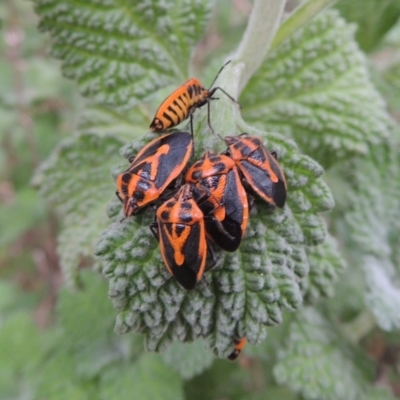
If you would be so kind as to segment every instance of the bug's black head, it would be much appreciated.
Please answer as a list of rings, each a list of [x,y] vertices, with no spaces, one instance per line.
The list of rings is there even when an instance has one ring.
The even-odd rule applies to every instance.
[[[164,130],[164,125],[162,121],[158,118],[154,118],[150,126],[150,129],[154,132],[160,131]]]
[[[129,197],[126,197],[124,203],[124,213],[126,217],[127,218],[131,216],[136,214],[138,212],[139,208],[137,203],[133,197],[127,198]]]

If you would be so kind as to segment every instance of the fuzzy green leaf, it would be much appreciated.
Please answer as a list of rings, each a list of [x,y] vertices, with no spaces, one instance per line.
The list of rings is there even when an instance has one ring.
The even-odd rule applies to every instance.
[[[44,207],[42,202],[36,191],[29,188],[16,192],[16,197],[14,202],[10,204],[2,204],[0,211],[0,226],[7,227],[7,229],[2,229],[0,236],[0,249],[6,248],[8,246],[25,232],[39,222],[44,217],[45,213]]]
[[[121,113],[104,106],[91,104],[86,107],[79,120],[79,132],[84,133],[95,134],[101,136],[110,136],[118,138],[125,141],[130,140],[135,137],[140,137],[148,130],[151,118],[151,116],[145,113],[144,109],[141,107],[137,107],[128,112]]]
[[[331,235],[327,235],[325,242],[318,246],[307,247],[307,254],[310,265],[310,272],[301,282],[301,284],[305,299],[309,302],[313,303],[321,297],[331,297],[334,293],[334,284],[338,279],[338,277],[345,267],[345,261],[340,254],[338,248],[336,240]]]
[[[320,15],[290,37],[270,53],[261,68],[250,81],[240,99],[246,119],[270,131],[277,131],[283,134],[290,135],[305,149],[323,165],[327,166],[348,155],[368,153],[368,143],[375,144],[381,142],[383,138],[388,136],[389,121],[384,109],[384,104],[380,96],[370,83],[365,61],[354,40],[354,27],[346,23],[335,11],[331,10]]]
[[[217,266],[205,276],[196,289],[190,292],[183,290],[168,273],[162,262],[158,246],[148,226],[153,220],[152,210],[120,222],[121,214],[102,234],[96,246],[96,253],[104,265],[103,273],[110,281],[110,295],[116,308],[121,311],[117,319],[116,330],[120,333],[134,331],[145,333],[148,349],[160,351],[169,346],[173,340],[190,341],[200,337],[206,338],[214,353],[220,357],[225,357],[232,350],[235,337],[246,336],[251,343],[258,343],[266,337],[266,326],[281,323],[283,309],[295,310],[302,302],[299,282],[308,272],[309,267],[304,245],[322,243],[325,235],[325,226],[318,212],[332,208],[333,202],[329,190],[320,178],[323,171],[319,165],[309,158],[299,154],[295,145],[274,134],[266,134],[239,122],[247,132],[264,137],[268,148],[277,151],[286,175],[289,188],[287,206],[282,210],[276,210],[258,201],[254,204],[247,233],[240,250],[233,254],[219,253]],[[122,151],[125,157],[135,153],[144,143],[136,141],[127,144]],[[196,134],[196,146],[201,149],[208,145],[200,143],[207,135]]]
[[[391,60],[385,70],[376,74],[380,80],[380,89],[388,102],[389,108],[393,110],[393,115],[397,116],[400,111],[400,17],[397,23],[385,38],[385,43],[387,51],[391,53]]]
[[[381,257],[389,257],[391,252],[389,241],[390,226],[397,220],[396,215],[396,210],[399,204],[398,197],[400,193],[400,186],[397,182],[398,161],[391,159],[390,149],[386,146],[376,146],[373,153],[370,157],[358,160],[349,165],[347,177],[352,185],[352,189],[347,195],[350,199],[350,206],[345,216],[347,222],[352,229],[352,239],[364,252]]]
[[[266,337],[266,326],[279,324],[282,320],[282,309],[296,310],[302,302],[302,297],[299,282],[309,271],[305,245],[315,245],[324,241],[326,230],[325,225],[319,213],[333,208],[333,201],[330,191],[321,178],[323,169],[312,159],[299,153],[295,144],[277,134],[263,132],[245,124],[241,118],[238,110],[225,95],[213,104],[211,116],[214,129],[222,135],[245,131],[263,138],[268,149],[276,151],[287,178],[288,190],[287,206],[280,211],[257,200],[254,204],[246,236],[239,250],[232,254],[219,252],[217,265],[204,278],[193,291],[188,292],[181,288],[169,274],[162,262],[159,247],[148,226],[155,219],[152,210],[120,222],[122,215],[114,216],[112,224],[102,233],[95,250],[104,267],[102,272],[110,281],[109,294],[116,308],[120,310],[116,325],[116,332],[123,333],[134,331],[146,334],[146,345],[149,350],[163,351],[174,341],[190,342],[198,338],[205,338],[215,354],[220,357],[226,357],[232,350],[235,338],[246,336],[250,343],[259,343]],[[225,147],[216,135],[211,135],[208,127],[206,109],[195,113],[195,136],[197,153],[209,148],[221,150]],[[155,135],[151,133],[146,140],[130,142],[120,152],[127,158],[136,152]],[[226,84],[236,67],[230,64],[224,70],[217,83],[230,91]],[[121,172],[120,164],[115,170]]]
[[[369,391],[365,400],[395,400],[395,398],[388,388],[382,387],[372,387]]]
[[[110,368],[102,375],[99,390],[99,399],[103,400],[114,399],[126,399],[133,398],[143,400],[179,400],[184,398],[183,393],[183,385],[177,373],[172,371],[170,367],[166,366],[159,355],[147,354],[141,357],[137,362],[122,368],[120,367]]]
[[[60,317],[60,323],[67,340],[66,345],[70,348],[78,348],[86,346],[88,342],[93,342],[100,338],[111,336],[112,326],[112,319],[113,309],[106,296],[107,290],[107,286],[104,280],[92,273],[87,272],[82,274],[82,280],[84,283],[84,289],[78,293],[71,293],[68,289],[61,290],[58,305],[58,313]]]
[[[296,316],[296,321],[291,324],[289,335],[286,346],[279,351],[279,360],[274,369],[275,377],[280,384],[286,384],[294,391],[301,394],[306,400],[358,400],[364,398],[364,383],[361,375],[351,360],[338,346],[338,340],[334,333],[334,328],[315,311],[311,309],[306,309]]]
[[[397,275],[393,266],[388,260],[378,258],[371,256],[365,256],[363,259],[363,264],[366,276],[368,291],[366,295],[366,304],[374,315],[381,329],[388,331],[400,329],[400,286],[396,285]]]
[[[96,377],[103,368],[115,361],[126,358],[129,348],[129,343],[113,333],[113,308],[106,296],[107,286],[104,280],[99,276],[87,271],[81,277],[85,288],[76,294],[65,289],[61,291],[58,306],[59,320],[63,335],[63,347],[68,348],[76,367],[74,372],[80,377],[86,379]]]
[[[174,370],[178,372],[182,378],[186,380],[202,373],[202,372],[210,367],[214,360],[214,355],[205,346],[204,342],[200,340],[196,340],[195,342],[189,343],[183,343],[175,342],[163,355],[164,361]]]
[[[400,325],[400,317],[398,310],[400,303],[400,289],[397,283],[399,271],[399,238],[400,226],[397,213],[400,206],[400,183],[398,179],[400,168],[400,158],[397,153],[389,150],[399,148],[395,141],[390,146],[375,147],[373,156],[354,163],[349,178],[354,190],[349,194],[352,200],[351,205],[345,215],[351,234],[352,247],[359,250],[358,261],[365,273],[368,291],[366,295],[366,302],[381,328],[385,330],[399,329]]]
[[[36,10],[41,19],[40,25],[41,29],[50,32],[53,39],[52,55],[63,60],[63,73],[78,82],[81,93],[92,98],[98,103],[129,108],[147,99],[158,89],[172,82],[176,83],[185,79],[192,48],[201,37],[210,13],[212,4],[212,0],[182,0],[171,2],[152,0],[146,2],[111,0],[100,2],[93,0],[72,2],[64,0],[35,0]]]
[[[3,319],[0,328],[0,393],[13,388],[14,390],[22,379],[31,378],[33,371],[37,370],[42,358],[41,343],[39,332],[35,326],[33,321],[27,313],[19,312],[15,312],[9,318]]]
[[[59,213],[63,218],[63,229],[60,236],[58,249],[62,268],[68,283],[73,285],[77,277],[78,266],[82,257],[91,257],[93,253],[93,242],[106,222],[105,213],[106,205],[115,190],[112,181],[108,179],[110,166],[118,160],[118,153],[121,143],[118,139],[108,136],[102,137],[92,134],[83,134],[63,141],[46,162],[42,164],[33,181],[40,187],[41,194],[47,199],[55,204]]]
[[[93,393],[91,393],[91,387],[85,384],[83,381],[79,380],[75,371],[75,364],[73,356],[66,347],[60,346],[49,354],[44,363],[41,364],[40,371],[36,374],[38,375],[37,392],[37,398],[43,399],[62,400],[88,400],[93,399]]]

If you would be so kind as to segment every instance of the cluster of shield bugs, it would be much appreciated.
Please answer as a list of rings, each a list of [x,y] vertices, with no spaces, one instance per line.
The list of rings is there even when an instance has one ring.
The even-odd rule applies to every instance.
[[[215,260],[213,245],[231,253],[237,250],[245,233],[249,217],[249,196],[257,196],[269,204],[282,208],[285,203],[287,186],[283,171],[279,164],[275,153],[267,151],[260,138],[243,133],[237,136],[227,136],[223,138],[228,149],[220,155],[208,150],[200,159],[189,165],[193,152],[193,111],[207,104],[208,110],[208,125],[214,133],[210,120],[210,103],[216,90],[220,90],[233,101],[238,102],[220,87],[205,89],[197,79],[192,78],[177,89],[164,100],[158,109],[150,127],[153,132],[164,132],[190,117],[191,132],[182,131],[164,134],[145,145],[136,156],[129,159],[130,163],[129,167],[117,177],[117,195],[123,204],[125,217],[132,217],[151,204],[155,209],[155,221],[150,227],[159,244],[162,257],[166,268],[182,287],[191,291],[202,278],[205,271],[207,258]],[[236,359],[246,342],[245,338],[236,339],[233,352],[227,357],[231,360]],[[215,81],[225,64],[217,74]]]

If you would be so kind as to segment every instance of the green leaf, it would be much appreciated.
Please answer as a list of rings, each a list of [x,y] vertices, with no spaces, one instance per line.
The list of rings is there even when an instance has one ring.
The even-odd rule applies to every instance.
[[[400,111],[400,17],[397,22],[397,23],[384,39],[385,50],[390,54],[390,58],[383,71],[381,67],[376,75],[380,78],[380,85],[379,90],[383,89],[382,92],[389,104],[389,107],[393,110],[392,114],[396,116]]]
[[[5,391],[6,388],[15,388],[19,379],[26,379],[31,377],[33,371],[37,370],[43,357],[40,337],[38,331],[29,315],[23,312],[15,312],[8,318],[2,321],[0,328],[0,392]]]
[[[93,253],[93,243],[99,232],[106,225],[105,211],[107,202],[115,191],[115,187],[109,178],[111,165],[118,160],[118,151],[121,145],[119,140],[111,136],[105,136],[101,137],[94,134],[82,134],[62,141],[46,162],[42,164],[34,179],[35,184],[39,186],[41,194],[48,200],[55,204],[59,213],[63,218],[63,229],[59,238],[59,244],[58,248],[61,264],[65,278],[70,285],[75,285],[79,264],[82,257],[91,257]]]
[[[396,0],[351,0],[353,1],[341,0],[336,6],[344,17],[350,22],[356,22],[358,27],[356,34],[356,38],[361,47],[364,51],[368,52],[377,47],[384,36],[397,21],[400,16],[400,3]]]
[[[392,264],[386,259],[381,259],[371,256],[366,256],[362,259],[365,272],[368,291],[366,295],[366,303],[368,307],[374,315],[381,329],[389,331],[400,329],[400,317],[399,313],[400,301],[400,288],[396,284],[396,280],[398,276]]]
[[[222,135],[238,131],[262,137],[268,149],[276,151],[287,178],[288,188],[287,206],[281,211],[255,200],[246,236],[239,251],[233,254],[219,253],[216,267],[207,274],[194,291],[188,292],[182,289],[169,274],[162,262],[158,245],[148,226],[154,219],[153,211],[149,210],[141,215],[119,222],[122,216],[112,218],[113,222],[100,236],[95,251],[104,266],[103,273],[110,282],[110,295],[116,308],[120,311],[116,324],[116,332],[123,333],[134,331],[146,334],[146,345],[149,350],[162,351],[174,341],[189,342],[203,337],[218,357],[226,357],[232,350],[235,338],[246,336],[250,343],[259,343],[266,337],[266,326],[275,325],[281,322],[283,309],[296,310],[302,302],[299,282],[309,271],[305,245],[315,245],[324,241],[326,230],[325,225],[319,213],[333,208],[333,201],[330,191],[321,178],[323,169],[309,157],[300,154],[294,143],[283,138],[277,134],[263,132],[245,124],[241,118],[237,109],[225,95],[212,106],[211,118],[214,129]],[[223,143],[214,135],[210,135],[206,112],[200,111],[195,114],[195,135],[197,152],[212,148],[222,150]],[[134,141],[126,145],[121,152],[126,158],[136,153],[145,142]],[[229,65],[224,70],[218,83],[224,85],[236,68]],[[118,165],[114,171],[122,171]]]
[[[288,37],[293,35],[297,30],[306,25],[317,15],[322,11],[327,8],[331,6],[337,2],[337,0],[306,0],[300,2],[296,9],[288,16],[282,22],[276,34],[273,39],[271,46],[273,48],[280,46],[283,40],[284,40]]]
[[[281,308],[294,310],[303,302],[298,281],[308,273],[308,267],[304,243],[320,243],[324,238],[325,230],[324,223],[317,213],[333,206],[330,192],[320,178],[322,170],[316,163],[307,157],[299,155],[295,146],[276,135],[268,134],[268,147],[278,152],[288,180],[288,205],[282,210],[275,210],[258,201],[254,205],[246,237],[239,251],[233,254],[219,253],[219,263],[192,292],[184,291],[168,273],[162,263],[158,246],[148,226],[153,220],[153,211],[119,222],[121,215],[102,234],[96,246],[96,253],[104,265],[103,273],[110,281],[110,295],[116,308],[122,311],[117,319],[116,330],[120,333],[134,331],[146,333],[147,347],[151,350],[163,350],[174,340],[191,341],[199,337],[207,338],[216,355],[224,357],[232,351],[234,338],[238,336],[246,336],[253,343],[258,343],[265,338],[267,325],[274,325],[281,322]],[[135,153],[133,149],[139,143],[131,142],[122,151],[126,157]],[[260,134],[267,137],[264,133],[247,126],[249,134]]]
[[[286,388],[276,387],[269,387],[260,393],[251,393],[251,392],[244,396],[239,398],[241,400],[258,400],[275,399],[294,400],[298,400],[298,396]]]
[[[387,102],[387,106],[388,112],[392,115],[396,115],[400,110],[400,65],[396,64],[392,65],[383,71],[378,69],[377,67],[371,64],[370,67],[371,78],[375,86],[379,91]],[[400,55],[400,49],[399,52]]]
[[[90,255],[92,234],[103,222],[104,201],[113,196],[108,212],[113,222],[103,233],[96,246],[96,253],[104,266],[103,272],[110,281],[109,293],[116,307],[121,311],[115,329],[121,333],[134,330],[146,334],[147,347],[151,350],[164,350],[173,340],[190,341],[200,337],[205,338],[217,356],[225,357],[232,349],[235,338],[245,336],[253,343],[258,343],[266,336],[266,326],[281,323],[283,309],[295,310],[303,302],[299,282],[308,272],[309,268],[305,246],[322,243],[327,230],[319,213],[333,208],[333,200],[329,190],[320,177],[324,171],[315,161],[301,154],[293,143],[276,134],[260,131],[245,124],[229,99],[221,98],[212,109],[212,119],[221,134],[243,131],[262,136],[269,149],[277,152],[286,175],[289,188],[287,206],[282,210],[276,210],[259,202],[255,203],[248,231],[240,252],[230,255],[220,253],[218,263],[214,270],[207,274],[196,290],[190,293],[183,291],[169,275],[162,263],[158,247],[147,226],[154,218],[151,211],[119,223],[121,216],[116,213],[122,208],[113,197],[114,185],[105,179],[108,167],[113,161],[119,141],[112,136],[114,126],[121,138],[135,121],[144,126],[148,115],[137,107],[132,115],[123,116],[101,106],[92,107],[80,127],[85,133],[62,144],[38,174],[44,196],[55,202],[65,219],[63,232],[60,238],[60,251],[67,276],[74,278],[80,257]],[[81,40],[72,35],[63,55],[70,55],[105,30],[95,22],[103,21],[106,15],[121,16],[109,2],[99,11],[92,3],[76,3],[77,9],[85,12],[75,14],[68,23],[71,8],[63,3],[57,7],[51,2],[38,2],[39,13],[44,17],[42,24],[56,34],[59,21],[74,25],[78,31],[89,21],[94,24],[93,34]],[[196,112],[196,149],[216,147],[212,143],[217,137],[211,137],[205,122],[205,112]],[[143,138],[126,145],[121,152],[125,157],[135,153],[147,141]],[[114,177],[128,165],[121,162],[111,170]],[[221,77],[221,82],[234,70],[234,66],[225,70]],[[107,54],[109,43],[106,39],[101,48]],[[183,6],[176,15],[188,15]],[[95,45],[91,50],[95,55],[100,50]],[[60,37],[55,46],[56,50],[62,41]],[[131,18],[132,12],[120,18]],[[93,18],[88,13],[89,8],[94,12]],[[90,85],[90,80],[84,78],[86,84]],[[105,88],[98,86],[99,93]],[[125,80],[124,89],[129,87]]]
[[[28,103],[32,103],[36,101],[45,101],[52,98],[55,98],[60,95],[61,86],[66,83],[66,80],[62,78],[58,65],[54,60],[50,60],[46,58],[30,58],[23,76],[23,85],[28,89],[25,101]]]
[[[78,82],[81,93],[94,99],[96,103],[122,107],[128,109],[148,98],[160,88],[170,83],[178,83],[186,78],[188,62],[193,48],[202,35],[210,14],[213,2],[209,0],[182,0],[171,2],[152,0],[145,2],[125,2],[110,0],[100,3],[94,0],[72,2],[56,0],[35,0],[36,10],[41,19],[40,26],[42,30],[50,32],[53,39],[52,55],[63,60],[63,73]]]
[[[327,235],[324,243],[318,246],[307,247],[307,254],[310,265],[310,273],[301,281],[301,285],[306,301],[311,303],[315,302],[321,297],[332,297],[334,293],[334,284],[337,282],[339,274],[344,270],[346,264],[339,251],[337,243],[334,237]]]
[[[89,400],[94,398],[90,386],[86,385],[83,381],[79,380],[75,371],[75,365],[73,355],[69,352],[67,347],[59,345],[59,349],[55,349],[47,355],[45,362],[41,364],[40,369],[37,373],[38,377],[36,397],[40,399],[65,400]]]
[[[400,168],[400,158],[397,151],[390,151],[398,148],[395,137],[391,146],[374,147],[374,155],[354,163],[349,178],[354,190],[350,194],[352,201],[351,206],[347,211],[345,216],[351,236],[350,236],[352,247],[358,250],[358,263],[364,269],[367,286],[366,303],[374,315],[380,327],[385,330],[399,329],[400,325],[400,320],[397,307],[400,303],[400,290],[396,282],[399,275],[399,239],[400,225],[398,221],[397,211],[400,206],[400,184],[398,180]]]
[[[395,398],[388,388],[382,387],[372,387],[369,391],[365,400],[395,400]]]
[[[359,246],[362,251],[378,256],[389,257],[390,253],[390,248],[388,238],[390,227],[390,222],[393,212],[385,207],[387,200],[391,201],[395,200],[389,193],[397,186],[396,182],[391,178],[395,178],[389,168],[390,158],[389,148],[380,146],[382,147],[375,147],[373,156],[356,161],[349,166],[348,178],[352,184],[352,189],[349,195],[351,202],[346,214],[345,219],[352,229],[351,234],[352,240]]]
[[[148,131],[151,119],[151,115],[145,112],[144,107],[137,107],[128,112],[120,113],[110,108],[104,106],[91,104],[86,107],[79,120],[79,133],[95,134],[101,136],[110,136],[118,138],[125,141],[130,140],[135,137],[143,136],[144,132]]]
[[[181,343],[177,342],[172,344],[163,355],[164,362],[174,370],[179,373],[182,378],[186,380],[200,374],[211,366],[214,360],[214,355],[205,346],[204,342],[200,340],[197,340],[191,343]]]
[[[237,400],[241,399],[253,389],[259,390],[258,383],[262,387],[265,376],[269,371],[265,368],[265,364],[257,364],[257,371],[260,371],[260,380],[255,384],[253,373],[254,369],[250,367],[253,363],[249,360],[245,359],[244,361],[241,355],[238,360],[234,362],[216,359],[211,368],[207,370],[202,374],[185,383],[185,399],[201,400],[206,399],[214,400],[223,399],[228,399]]]
[[[0,280],[0,312],[2,316],[4,312],[6,312],[10,307],[10,306],[14,304],[18,298],[18,292],[15,286],[10,283],[10,282]]]
[[[30,229],[45,217],[45,210],[42,202],[36,191],[29,188],[25,188],[16,192],[15,199],[9,204],[2,204],[0,211],[0,226],[8,228],[6,229],[2,229],[0,235],[0,248],[5,248],[18,238],[25,232]]]
[[[125,338],[115,336],[113,329],[113,308],[107,298],[107,285],[99,276],[87,271],[81,276],[85,289],[77,293],[72,293],[65,289],[60,292],[58,307],[59,320],[62,330],[63,347],[68,349],[75,364],[74,373],[81,378],[88,379],[96,377],[102,369],[112,363],[124,359],[129,353],[129,344]]]
[[[388,135],[390,123],[382,99],[370,83],[365,61],[354,40],[354,27],[347,23],[332,10],[321,14],[304,27],[288,38],[278,47],[271,51],[260,70],[253,76],[240,98],[245,119],[269,131],[276,131],[293,137],[307,152],[326,167],[344,157],[356,154],[363,154],[369,151],[368,144],[378,144]]]
[[[170,367],[166,366],[159,355],[147,354],[141,357],[138,361],[132,364],[108,369],[101,377],[99,392],[99,399],[103,400],[114,399],[126,399],[133,398],[143,400],[179,400],[184,398],[182,382],[176,372],[172,371]]]
[[[77,293],[73,293],[64,288],[60,293],[58,307],[58,312],[61,326],[65,335],[65,345],[75,349],[86,346],[89,342],[96,342],[96,340],[111,336],[113,322],[112,318],[113,310],[112,306],[106,297],[107,289],[106,282],[94,273],[87,271],[81,275],[84,286],[84,290]]]
[[[352,400],[364,399],[364,382],[361,375],[349,357],[338,346],[339,340],[334,332],[334,328],[320,315],[313,309],[305,309],[296,315],[296,321],[291,324],[289,337],[285,346],[279,352],[279,360],[274,369],[275,377],[280,384],[286,384],[294,391],[301,394],[307,400],[341,400],[345,399]]]

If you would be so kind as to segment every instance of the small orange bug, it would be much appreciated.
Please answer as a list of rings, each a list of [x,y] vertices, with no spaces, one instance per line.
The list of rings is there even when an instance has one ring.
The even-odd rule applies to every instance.
[[[155,132],[161,132],[177,125],[184,120],[190,117],[191,131],[193,135],[193,124],[192,115],[195,109],[200,108],[206,104],[208,108],[208,124],[211,130],[214,132],[210,122],[210,101],[216,99],[212,97],[218,89],[234,102],[239,104],[233,97],[220,87],[211,88],[224,67],[232,61],[228,61],[221,68],[215,78],[209,89],[204,88],[199,80],[195,78],[191,78],[168,96],[159,107],[151,124],[150,129]]]
[[[247,342],[247,338],[243,338],[236,341],[235,340],[235,345],[234,349],[230,355],[227,358],[232,361],[236,359],[245,346]]]

